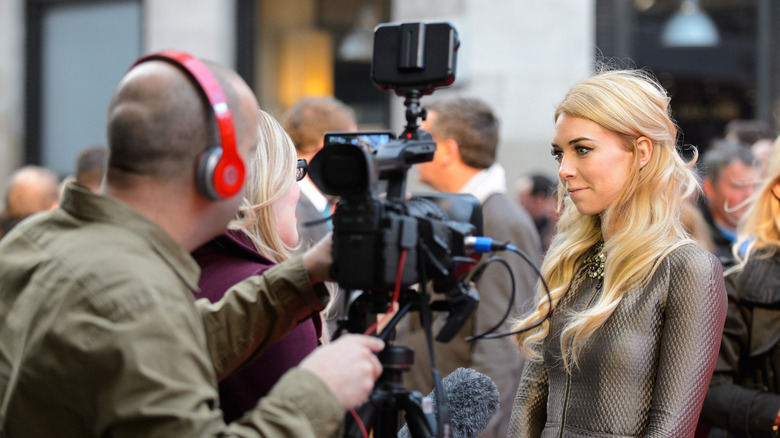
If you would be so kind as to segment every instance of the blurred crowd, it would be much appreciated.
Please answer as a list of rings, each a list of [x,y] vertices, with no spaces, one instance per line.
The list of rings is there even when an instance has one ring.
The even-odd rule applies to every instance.
[[[62,177],[53,170],[39,165],[26,165],[14,171],[9,180],[3,208],[0,212],[0,239],[22,220],[36,213],[50,210],[58,206],[61,193],[66,184],[73,182],[79,184],[95,193],[99,190],[106,168],[108,153],[108,149],[103,146],[91,146],[82,150],[78,156],[72,174]]]

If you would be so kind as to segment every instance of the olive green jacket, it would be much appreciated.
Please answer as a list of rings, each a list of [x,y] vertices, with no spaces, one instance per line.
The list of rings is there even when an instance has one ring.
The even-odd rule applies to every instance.
[[[26,220],[0,241],[0,436],[6,437],[193,437],[197,436],[294,437],[333,436],[339,428],[344,412],[333,395],[317,377],[302,369],[292,369],[253,410],[237,422],[226,426],[219,409],[217,382],[261,352],[301,320],[324,307],[326,289],[311,286],[300,256],[234,286],[221,302],[194,301],[191,290],[196,289],[200,270],[190,255],[163,230],[117,199],[98,196],[70,185],[59,208]]]

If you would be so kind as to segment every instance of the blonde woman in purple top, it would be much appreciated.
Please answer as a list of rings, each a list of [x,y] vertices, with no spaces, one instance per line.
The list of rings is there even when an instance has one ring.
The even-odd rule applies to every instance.
[[[199,283],[200,291],[195,294],[197,298],[207,298],[213,302],[219,300],[232,285],[250,276],[260,274],[272,266],[289,258],[298,241],[295,212],[300,190],[296,182],[305,172],[304,163],[299,167],[294,144],[278,122],[260,109],[257,149],[247,167],[248,178],[245,187],[245,198],[236,217],[229,225],[227,232],[194,251],[193,255],[202,270]],[[248,357],[245,366],[219,384],[220,400],[226,421],[232,421],[255,406],[285,372],[296,365],[319,345],[322,328],[319,314],[315,314],[302,321],[286,336],[257,357]]]

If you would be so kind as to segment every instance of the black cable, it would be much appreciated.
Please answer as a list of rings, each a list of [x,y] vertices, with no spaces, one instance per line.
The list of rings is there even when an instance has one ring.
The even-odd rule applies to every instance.
[[[510,277],[511,283],[511,291],[512,291],[509,303],[505,312],[501,319],[492,327],[481,334],[467,337],[464,339],[469,342],[476,340],[482,339],[496,330],[507,320],[514,306],[516,291],[516,280],[511,268],[507,261],[497,256],[492,256],[480,262],[480,266],[475,267],[473,271],[484,271],[490,263],[498,262],[506,267]],[[468,281],[477,274],[467,276]]]
[[[319,225],[327,222],[334,218],[335,214],[334,212],[333,214],[329,215],[329,216],[318,219],[315,220],[302,223],[301,225],[303,228],[307,228]]]
[[[507,245],[506,249],[515,253],[522,257],[532,268],[536,273],[540,280],[545,290],[548,301],[548,310],[546,315],[539,321],[527,327],[515,331],[495,334],[486,333],[477,337],[470,337],[466,338],[466,341],[470,341],[480,339],[493,339],[506,337],[515,335],[538,328],[542,324],[551,317],[553,309],[552,304],[552,300],[549,288],[540,270],[530,259],[527,255],[512,245]],[[511,277],[514,283],[514,276]]]

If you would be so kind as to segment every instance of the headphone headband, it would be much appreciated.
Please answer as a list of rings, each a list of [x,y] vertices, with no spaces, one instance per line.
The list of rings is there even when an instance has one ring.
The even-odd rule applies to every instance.
[[[207,166],[204,171],[208,175],[198,175],[199,181],[199,186],[204,187],[205,195],[213,199],[223,199],[231,197],[238,193],[243,185],[245,174],[245,166],[238,152],[233,117],[225,95],[217,80],[208,68],[199,60],[188,53],[176,50],[165,50],[139,58],[133,65],[131,69],[141,63],[152,60],[160,60],[169,62],[182,68],[197,84],[202,94],[206,97],[214,115],[220,135],[220,145],[216,164],[214,156],[202,158],[200,167]],[[203,164],[206,160],[211,164]],[[201,181],[202,177],[208,180]],[[207,155],[213,154],[207,151]]]

